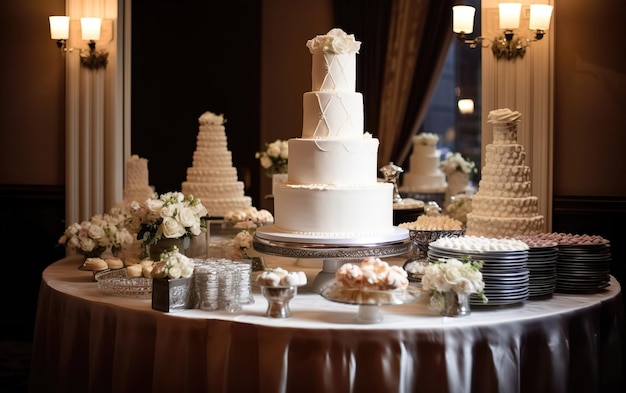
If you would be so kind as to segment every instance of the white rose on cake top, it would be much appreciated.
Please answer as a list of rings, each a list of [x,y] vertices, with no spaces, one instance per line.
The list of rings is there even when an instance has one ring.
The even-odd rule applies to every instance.
[[[488,123],[509,123],[518,122],[521,117],[521,113],[517,111],[513,111],[508,108],[504,108],[502,109],[498,109],[490,111],[488,115]]]

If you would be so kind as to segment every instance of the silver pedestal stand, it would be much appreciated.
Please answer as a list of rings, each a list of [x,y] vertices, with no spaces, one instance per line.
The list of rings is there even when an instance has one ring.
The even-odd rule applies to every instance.
[[[322,268],[312,283],[312,289],[319,294],[323,288],[335,278],[335,273],[339,267],[350,260],[359,260],[370,257],[377,257],[381,258],[405,254],[411,250],[411,241],[406,230],[406,236],[402,229],[398,228],[392,236],[386,237],[355,239],[336,239],[332,242],[328,239],[317,239],[305,236],[301,237],[283,235],[271,231],[271,226],[264,226],[257,229],[253,241],[254,249],[260,253],[285,257],[322,259],[323,263]]]

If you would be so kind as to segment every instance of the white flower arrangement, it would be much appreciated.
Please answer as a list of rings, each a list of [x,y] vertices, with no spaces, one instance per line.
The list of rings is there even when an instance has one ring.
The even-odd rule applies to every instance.
[[[461,154],[457,152],[453,153],[451,152],[447,152],[445,158],[440,164],[440,166],[444,173],[448,176],[456,172],[461,172],[467,174],[476,173],[477,171],[476,167],[474,162],[469,159],[464,158]]]
[[[168,192],[159,196],[155,195],[143,203],[139,203],[134,200],[131,204],[131,211],[140,226],[137,235],[137,239],[142,240],[144,246],[155,244],[163,238],[173,239],[184,238],[188,239],[206,232],[208,215],[207,209],[202,204],[199,199],[195,198],[191,195],[186,196],[180,192]]]
[[[261,165],[264,170],[266,175],[270,177],[275,174],[287,173],[288,169],[288,142],[285,140],[278,139],[273,142],[265,144],[265,151],[257,152],[255,154],[255,158],[259,159]]]
[[[413,137],[413,142],[419,145],[430,146],[436,146],[439,140],[439,136],[437,134],[431,133],[421,133]]]
[[[234,260],[248,259],[248,248],[252,247],[253,241],[253,235],[247,230],[242,230],[234,237],[231,243],[230,251],[228,254],[229,259]]]
[[[426,266],[422,280],[422,286],[424,290],[431,293],[430,302],[431,307],[440,310],[443,308],[443,293],[452,291],[458,294],[477,294],[485,304],[488,300],[483,291],[485,285],[480,270],[484,262],[466,258],[462,261],[455,258],[440,258],[435,262],[431,262]]]
[[[314,38],[307,41],[307,46],[309,49],[311,54],[321,54],[325,53],[336,54],[348,54],[359,53],[361,42],[357,41],[356,40],[353,34],[347,34],[341,29],[337,28],[333,28],[325,35],[318,35]]]
[[[98,256],[108,249],[115,254],[125,245],[131,244],[133,240],[133,236],[126,227],[126,221],[127,217],[122,210],[114,209],[109,212],[92,216],[90,220],[85,220],[79,223],[74,223],[67,227],[62,236],[59,238],[58,243],[72,250],[89,257]]]
[[[178,247],[174,246],[171,250],[162,253],[160,258],[164,265],[164,272],[166,277],[171,279],[188,278],[192,276],[194,269],[194,263],[190,258],[180,253]]]

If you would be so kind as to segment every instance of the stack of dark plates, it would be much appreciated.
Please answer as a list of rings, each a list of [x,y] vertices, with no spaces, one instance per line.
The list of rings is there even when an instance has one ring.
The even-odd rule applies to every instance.
[[[529,288],[529,298],[549,296],[554,293],[557,280],[556,265],[559,253],[556,243],[550,246],[531,246],[528,251],[528,257],[527,266],[530,275]]]
[[[488,303],[483,303],[477,295],[471,295],[470,304],[474,306],[495,306],[516,304],[529,298],[529,272],[527,268],[528,250],[492,251],[472,251],[437,247],[431,243],[428,252],[428,259],[433,262],[443,258],[455,258],[461,260],[465,255],[474,260],[483,260],[483,266],[481,270],[485,284],[484,293],[488,299]]]
[[[597,244],[559,244],[558,249],[558,258],[556,262],[556,272],[557,276],[556,287],[556,292],[569,293],[585,293],[597,291],[609,286],[610,276],[610,266],[612,258],[610,249],[610,245],[607,240],[605,243]]]

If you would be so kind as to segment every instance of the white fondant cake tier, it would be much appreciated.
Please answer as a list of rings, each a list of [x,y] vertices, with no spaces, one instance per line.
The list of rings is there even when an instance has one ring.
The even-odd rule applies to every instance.
[[[505,145],[496,145],[490,144],[486,146],[485,161],[485,165],[503,165],[514,166],[525,165],[525,159],[526,155],[523,146],[517,144]]]
[[[353,187],[325,185],[295,185],[288,182],[278,185],[274,191],[275,204],[274,225],[278,231],[299,234],[327,237],[351,237],[379,235],[393,232],[393,185],[389,183],[378,183]]]
[[[379,143],[378,139],[370,138],[343,140],[326,140],[293,138],[288,141],[289,147],[289,167],[288,182],[296,184],[339,184],[343,185],[364,184],[372,184],[377,182],[377,172],[376,163]]]
[[[479,195],[475,195],[472,199],[472,212],[477,215],[497,217],[517,217],[521,218],[526,217],[533,217],[537,215],[538,209],[538,198],[533,196],[522,198],[508,198],[492,197]]]
[[[311,73],[312,81],[312,91],[337,91],[354,92],[356,89],[356,57],[354,53],[334,54],[336,53],[321,53],[319,54],[312,54],[312,69]]]
[[[437,174],[431,175],[415,174],[407,172],[403,178],[403,184],[400,190],[404,192],[425,193],[438,193],[445,192],[447,187],[447,183],[444,176]]]
[[[204,152],[220,151],[223,149],[227,149],[227,142],[225,141],[217,141],[201,140],[196,141],[197,151],[206,151]]]
[[[539,215],[532,217],[507,217],[509,218],[486,216],[479,216],[472,212],[467,214],[467,223],[466,236],[479,236],[495,238],[513,237],[519,235],[534,235],[542,232],[545,222],[544,216]]]
[[[436,148],[436,145],[426,145],[419,142],[419,139],[414,139],[412,153],[410,157],[410,162],[409,171],[403,174],[401,190],[405,192],[430,193],[445,192],[447,185],[445,174],[440,168],[440,154]]]
[[[363,128],[364,124],[363,115],[363,98],[361,93],[351,92],[327,92],[314,91],[303,94],[303,115],[302,138],[361,138],[363,134]]]

